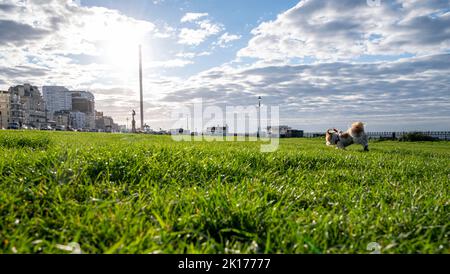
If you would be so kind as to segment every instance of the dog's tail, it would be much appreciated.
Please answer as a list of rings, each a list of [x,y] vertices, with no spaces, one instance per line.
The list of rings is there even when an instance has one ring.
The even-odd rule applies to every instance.
[[[358,135],[362,133],[363,131],[364,133],[364,124],[361,122],[356,122],[354,123],[353,123],[351,128],[352,132],[354,135]]]

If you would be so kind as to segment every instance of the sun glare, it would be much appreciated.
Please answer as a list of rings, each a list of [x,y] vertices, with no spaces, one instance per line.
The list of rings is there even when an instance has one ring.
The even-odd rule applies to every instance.
[[[110,34],[108,38],[104,43],[104,55],[106,64],[114,67],[114,69],[118,69],[122,72],[123,71],[128,71],[131,69],[136,69],[138,62],[138,51],[139,45],[143,44],[143,37],[139,33],[132,30],[122,29]]]
[[[148,46],[148,41],[145,39],[151,28],[145,24],[141,25],[122,21],[114,21],[106,22],[101,20],[99,21],[91,21],[85,33],[91,41],[96,41],[98,54],[101,58],[103,64],[105,65],[116,74],[115,77],[126,78],[135,73],[138,66],[138,53],[139,45],[142,45],[144,51]]]

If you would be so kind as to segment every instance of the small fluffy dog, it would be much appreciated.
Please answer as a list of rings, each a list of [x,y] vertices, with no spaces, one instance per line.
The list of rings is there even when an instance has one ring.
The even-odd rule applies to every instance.
[[[352,124],[351,128],[346,132],[339,131],[336,129],[331,129],[327,130],[326,135],[326,144],[329,146],[336,146],[337,149],[344,149],[348,146],[355,144],[359,144],[363,146],[365,151],[369,151],[368,144],[368,138],[364,130],[364,124],[361,122],[357,122]]]

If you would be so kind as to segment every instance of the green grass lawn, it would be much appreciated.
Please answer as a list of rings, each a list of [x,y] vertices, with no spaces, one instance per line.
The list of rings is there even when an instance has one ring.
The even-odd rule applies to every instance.
[[[68,253],[57,247],[74,242],[78,243],[84,253],[371,253],[366,249],[369,243],[375,242],[382,246],[381,253],[449,253],[450,215],[450,142],[420,143],[372,142],[368,153],[362,152],[361,146],[352,146],[345,152],[326,147],[322,139],[287,139],[281,141],[280,149],[273,153],[260,153],[260,144],[247,142],[173,142],[170,137],[136,135],[51,132],[0,132],[0,253]]]

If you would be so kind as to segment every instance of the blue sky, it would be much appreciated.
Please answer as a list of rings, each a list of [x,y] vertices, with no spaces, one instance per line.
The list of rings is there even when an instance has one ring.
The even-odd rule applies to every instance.
[[[262,95],[264,105],[280,106],[281,123],[309,131],[322,131],[330,127],[345,128],[354,121],[364,121],[370,131],[389,130],[450,130],[450,0],[405,0],[381,1],[379,6],[369,5],[367,0],[323,0],[247,0],[243,1],[195,0],[133,0],[127,1],[107,0],[48,0],[44,6],[41,0],[0,0],[0,89],[28,82],[39,87],[46,85],[63,85],[73,89],[84,89],[95,93],[97,109],[111,115],[120,123],[124,124],[132,109],[138,109],[137,44],[143,45],[145,114],[146,122],[154,128],[170,128],[173,122],[170,117],[174,109],[192,104],[201,99],[208,105],[254,105],[257,97]]]

